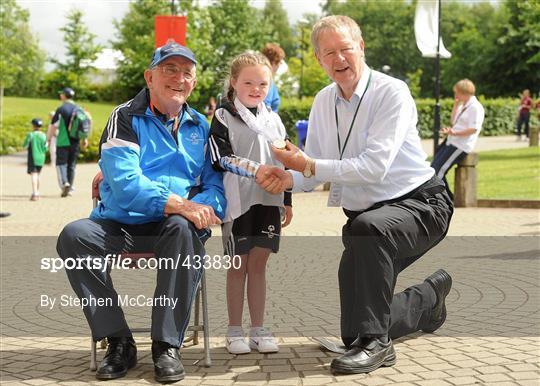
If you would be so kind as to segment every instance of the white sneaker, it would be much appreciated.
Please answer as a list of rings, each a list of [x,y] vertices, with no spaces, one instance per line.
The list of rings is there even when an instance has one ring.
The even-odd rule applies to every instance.
[[[237,355],[238,354],[246,354],[252,352],[244,337],[243,330],[229,330],[226,339],[226,348],[229,353]]]
[[[255,335],[252,328],[249,345],[251,349],[257,350],[261,353],[275,353],[279,351],[279,349],[275,339],[269,330],[263,328],[259,328]]]

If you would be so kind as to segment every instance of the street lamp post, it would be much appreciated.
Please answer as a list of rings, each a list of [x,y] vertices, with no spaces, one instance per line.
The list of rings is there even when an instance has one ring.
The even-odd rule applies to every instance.
[[[298,23],[300,25],[301,31],[300,53],[301,55],[300,60],[301,58],[301,65],[300,80],[298,92],[298,96],[300,99],[303,95],[303,92],[302,87],[303,89],[304,69],[304,40],[305,26],[307,25],[308,21],[305,19],[301,19]]]
[[[298,93],[299,98],[303,97],[302,96],[303,79],[304,75],[304,28],[305,27],[301,26],[301,42],[300,46],[301,56],[301,66],[300,81]]]

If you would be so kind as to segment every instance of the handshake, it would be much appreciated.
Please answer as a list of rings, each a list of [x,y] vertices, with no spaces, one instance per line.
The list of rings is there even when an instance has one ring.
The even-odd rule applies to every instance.
[[[275,166],[261,164],[256,174],[256,181],[259,186],[271,194],[278,194],[293,187],[293,181],[291,173]],[[286,168],[302,172],[304,171],[308,162],[308,158],[294,145],[287,140],[285,148],[279,149],[272,145],[272,150],[276,159],[280,161]]]

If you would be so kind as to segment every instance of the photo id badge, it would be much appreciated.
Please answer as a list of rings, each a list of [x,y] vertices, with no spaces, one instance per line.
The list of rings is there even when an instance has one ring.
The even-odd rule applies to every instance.
[[[327,206],[330,207],[340,207],[341,205],[343,186],[339,184],[332,182],[331,185],[328,198]]]

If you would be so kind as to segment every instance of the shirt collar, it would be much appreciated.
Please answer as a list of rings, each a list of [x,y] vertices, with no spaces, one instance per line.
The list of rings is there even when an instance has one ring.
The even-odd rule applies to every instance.
[[[463,105],[463,109],[464,109],[470,106],[471,105],[477,100],[475,96],[473,94],[469,99],[466,104]]]
[[[367,87],[371,70],[364,61],[364,66],[361,78],[360,78],[353,93],[353,97],[355,94],[360,99],[364,92]],[[344,101],[346,99],[342,95],[341,91],[336,82],[335,84],[335,101],[342,100]]]

